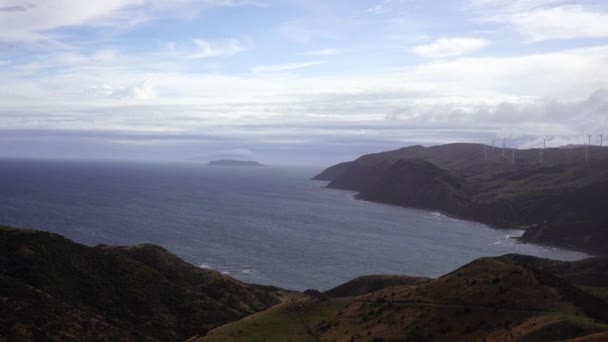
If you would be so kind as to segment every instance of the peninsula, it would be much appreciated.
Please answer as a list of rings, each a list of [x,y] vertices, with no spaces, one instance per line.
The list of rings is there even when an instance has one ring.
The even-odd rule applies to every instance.
[[[454,217],[481,222],[499,228],[517,228],[526,229],[522,241],[554,245],[605,254],[608,243],[608,213],[605,209],[605,197],[608,192],[608,148],[597,146],[573,146],[558,148],[519,150],[476,144],[458,143],[431,147],[413,146],[391,151],[365,155],[353,161],[331,166],[313,179],[329,182],[327,187],[358,192],[357,198],[391,204],[438,211]]]

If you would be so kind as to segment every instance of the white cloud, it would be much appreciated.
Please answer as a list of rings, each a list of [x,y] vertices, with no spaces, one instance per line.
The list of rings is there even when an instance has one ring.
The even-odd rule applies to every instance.
[[[202,39],[193,39],[193,42],[196,46],[198,50],[189,57],[196,59],[201,58],[217,57],[226,56],[233,56],[248,49],[238,40],[234,39],[227,39],[219,41],[210,41]]]
[[[0,40],[35,40],[44,38],[44,32],[57,28],[78,25],[99,20],[127,7],[138,3],[138,0],[115,0],[87,2],[74,0],[51,1],[39,0],[33,0],[28,2],[11,0],[4,0],[0,2],[0,7],[5,9],[12,8],[20,8],[20,10],[6,11],[0,11]]]
[[[321,61],[313,61],[311,62],[297,63],[283,64],[273,65],[257,66],[251,69],[254,74],[258,73],[281,72],[291,71],[301,69],[307,68],[325,63]]]
[[[435,58],[453,57],[472,53],[481,50],[490,44],[486,39],[472,38],[441,38],[429,44],[416,46],[412,51],[417,54],[424,57]]]
[[[235,6],[251,4],[257,4],[253,1],[240,0],[115,0],[93,1],[69,0],[0,0],[0,41],[32,41],[53,39],[48,31],[66,27],[83,26],[131,27],[147,21],[159,14],[166,14],[171,11],[192,15],[206,9],[224,6]]]
[[[570,6],[561,6],[548,9],[540,9],[511,16],[502,20],[506,21],[532,42],[548,40],[580,38],[593,38],[608,37],[608,13],[602,13],[590,11],[579,5],[574,5]],[[497,18],[498,22],[502,19]]]
[[[437,142],[441,139],[462,140],[471,139],[471,132],[486,133],[502,130],[529,135],[573,136],[599,126],[607,116],[608,92],[599,92],[590,100],[587,96],[600,88],[608,88],[608,46],[512,57],[484,57],[426,61],[400,70],[372,74],[353,71],[347,75],[305,76],[287,71],[318,65],[321,61],[263,66],[245,75],[225,75],[187,72],[181,60],[174,64],[161,55],[126,55],[120,52],[92,52],[86,55],[49,54],[37,61],[35,77],[25,71],[32,66],[18,64],[7,68],[0,68],[0,104],[0,126],[5,129],[49,129],[160,132],[205,132],[220,137],[254,137],[265,140],[324,137],[338,140],[347,137]],[[428,135],[430,131],[451,131],[453,135]],[[45,72],[59,67],[63,72]]]
[[[331,48],[327,48],[327,49],[314,50],[310,51],[307,52],[306,55],[313,56],[328,56],[337,55],[341,53],[340,50]]]
[[[499,23],[510,26],[531,42],[550,40],[561,40],[579,38],[595,38],[608,37],[608,12],[602,11],[602,7],[597,6],[590,8],[581,4],[575,4],[567,0],[517,0],[513,1],[501,0],[472,0],[472,6],[479,11],[483,21]]]
[[[485,10],[493,15],[500,14],[515,14],[529,11],[570,1],[568,0],[470,0],[471,5],[475,8]]]

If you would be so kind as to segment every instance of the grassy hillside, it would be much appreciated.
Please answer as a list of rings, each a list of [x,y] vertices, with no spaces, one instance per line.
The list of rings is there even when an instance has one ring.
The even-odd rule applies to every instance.
[[[282,292],[274,288],[248,285],[210,270],[204,270],[187,263],[160,247],[151,245],[131,247],[116,247],[100,246],[93,248],[79,245],[56,234],[0,227],[0,308],[1,340],[50,340],[91,340],[101,336],[108,340],[129,340],[138,339],[179,340],[203,333],[212,328],[278,304]]]
[[[592,267],[584,267],[574,263],[563,263],[540,259],[516,256],[506,256],[499,258],[486,258],[475,261],[436,280],[412,280],[404,277],[405,284],[401,284],[392,277],[385,278],[377,276],[355,280],[342,286],[342,290],[356,288],[357,296],[334,298],[327,296],[312,296],[302,297],[239,321],[212,330],[209,335],[198,337],[197,341],[436,341],[541,341],[558,340],[588,336],[589,342],[601,337],[608,331],[608,303],[581,290],[565,279],[550,273],[558,263],[561,269],[578,270],[580,274],[598,272]],[[358,291],[370,283],[384,284],[382,289],[360,295]],[[590,265],[599,265],[595,259]]]
[[[51,340],[72,341],[93,340],[116,341],[151,340],[236,341],[422,341],[559,340],[586,337],[582,341],[602,341],[608,330],[608,259],[597,258],[574,262],[563,262],[518,255],[479,259],[437,279],[431,279],[392,275],[376,275],[357,278],[324,293],[311,290],[300,294],[269,287],[245,284],[215,272],[194,267],[158,246],[144,245],[132,247],[82,246],[55,234],[1,227],[0,235],[0,341],[27,340]]]

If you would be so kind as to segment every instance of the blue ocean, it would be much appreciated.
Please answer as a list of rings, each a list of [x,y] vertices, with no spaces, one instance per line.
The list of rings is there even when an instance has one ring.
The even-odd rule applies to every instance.
[[[575,260],[588,256],[583,253],[542,246],[519,243],[510,237],[521,235],[521,231],[492,229],[481,224],[449,218],[438,213],[354,200],[353,193],[324,188],[325,183],[309,180],[321,170],[314,168],[276,167],[211,167],[199,164],[181,164],[24,160],[0,160],[0,224],[55,232],[86,245],[107,244],[128,245],[150,243],[161,245],[194,265],[217,270],[246,282],[272,285],[298,290],[313,288],[324,290],[361,275],[384,273],[437,277],[479,257],[517,253],[564,260]]]

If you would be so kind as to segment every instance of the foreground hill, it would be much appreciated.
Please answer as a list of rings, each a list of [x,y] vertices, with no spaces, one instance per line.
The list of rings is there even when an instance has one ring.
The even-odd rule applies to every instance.
[[[203,333],[216,326],[236,320],[279,303],[282,292],[274,288],[245,284],[210,270],[204,270],[187,263],[160,247],[152,245],[143,245],[132,247],[116,247],[100,246],[93,248],[80,245],[55,234],[0,227],[0,340],[109,340],[183,340],[191,336]]]
[[[567,263],[529,257],[511,255],[503,257],[479,259],[455,271],[435,280],[392,276],[376,276],[359,278],[327,292],[287,302],[237,322],[220,327],[197,339],[202,342],[215,341],[470,341],[549,341],[585,337],[582,341],[602,340],[608,330],[608,303],[582,290],[579,285],[551,272],[557,269],[566,275],[577,273],[585,278],[599,271],[593,266],[606,265],[606,259],[591,259],[581,263]],[[344,298],[350,292],[354,295]]]
[[[539,164],[541,150],[504,150],[477,144],[450,144],[431,147],[414,146],[398,150],[362,156],[355,161],[336,165],[322,172],[314,179],[331,181],[327,187],[360,192],[357,198],[411,207],[438,210],[452,216],[478,221],[498,227],[510,228],[529,227],[523,237],[525,241],[544,243],[572,247],[603,253],[608,242],[608,213],[603,206],[605,195],[608,191],[608,148],[592,147],[589,152],[590,160],[585,162],[585,147],[556,148],[543,151],[543,165]]]
[[[248,285],[212,271],[200,269],[184,262],[161,247],[150,245],[119,247],[100,246],[93,248],[77,244],[55,234],[0,227],[0,341],[27,340],[52,340],[71,341],[92,340],[115,341],[154,340],[245,341],[360,341],[419,340],[457,341],[494,340],[557,340],[581,337],[580,341],[601,341],[608,332],[608,259],[597,258],[574,262],[562,262],[517,255],[479,259],[438,279],[431,279],[392,275],[376,275],[357,278],[324,293],[312,290],[300,294],[262,286]]]

